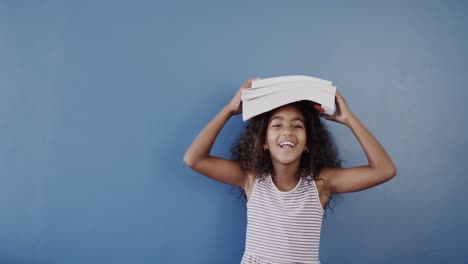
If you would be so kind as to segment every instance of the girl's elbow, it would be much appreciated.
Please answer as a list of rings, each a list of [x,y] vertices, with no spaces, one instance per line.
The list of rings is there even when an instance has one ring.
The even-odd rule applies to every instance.
[[[385,182],[395,177],[397,173],[396,169],[397,168],[393,166],[391,167],[383,168],[376,170],[376,175],[377,173],[378,177],[382,178]]]
[[[385,178],[391,179],[395,177],[397,174],[397,169],[394,163],[391,160],[385,164],[382,168],[382,172],[385,176]]]
[[[392,166],[388,171],[386,174],[388,175],[389,179],[394,178],[397,174],[397,170],[395,166]]]
[[[185,154],[183,158],[183,160],[186,166],[190,167],[188,168],[193,168],[195,165],[195,161],[194,159],[190,157],[190,155]]]

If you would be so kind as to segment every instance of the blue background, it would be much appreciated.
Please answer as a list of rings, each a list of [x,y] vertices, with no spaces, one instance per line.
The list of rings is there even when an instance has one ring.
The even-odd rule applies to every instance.
[[[466,232],[468,220],[467,198],[468,119],[465,115],[468,92],[468,34],[467,3],[462,1],[111,1],[14,1],[0,0],[0,263],[239,263],[244,249],[246,217],[245,209],[231,186],[216,182],[190,170],[182,163],[183,154],[197,134],[231,98],[247,78],[289,75],[309,75],[333,81],[347,101],[352,111],[383,145],[397,166],[398,176],[382,185],[361,192],[342,194],[344,199],[333,205],[334,213],[328,212],[323,228],[320,252],[322,263],[464,263],[468,257]],[[332,132],[346,167],[368,164],[360,144],[347,127],[324,120]],[[211,154],[227,157],[244,124],[239,115],[231,119],[220,134]]]

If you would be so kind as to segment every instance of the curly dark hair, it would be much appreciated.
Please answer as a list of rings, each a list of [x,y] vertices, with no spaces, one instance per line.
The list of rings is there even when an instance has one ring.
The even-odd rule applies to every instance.
[[[289,104],[297,108],[302,114],[304,118],[307,138],[306,146],[310,151],[302,154],[298,175],[308,180],[309,184],[311,180],[318,180],[325,181],[319,176],[322,168],[329,167],[341,167],[341,161],[338,156],[338,152],[333,139],[326,126],[320,119],[320,113],[313,107],[315,102],[303,100]],[[263,147],[266,137],[269,120],[272,114],[276,109],[251,118],[245,127],[238,141],[231,150],[232,155],[232,159],[240,162],[242,169],[253,172],[259,180],[264,180],[268,175],[272,173],[272,164],[269,152],[264,151]],[[240,191],[240,196],[245,204],[247,200],[246,193],[242,187],[235,187]],[[331,194],[327,203],[324,209],[330,208],[329,203],[338,194]]]

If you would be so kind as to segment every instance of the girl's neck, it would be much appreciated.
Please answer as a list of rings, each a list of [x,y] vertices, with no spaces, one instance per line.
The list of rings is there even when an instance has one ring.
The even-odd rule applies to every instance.
[[[299,163],[295,164],[287,165],[276,164],[273,164],[273,167],[272,178],[277,188],[283,191],[287,191],[290,189],[294,188],[297,184],[299,180],[298,174],[299,168]]]

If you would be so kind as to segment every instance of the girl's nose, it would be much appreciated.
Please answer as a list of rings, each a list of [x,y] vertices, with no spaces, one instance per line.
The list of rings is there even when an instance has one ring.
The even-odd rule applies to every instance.
[[[292,133],[290,129],[287,128],[282,131],[282,136],[285,136],[293,134]]]

